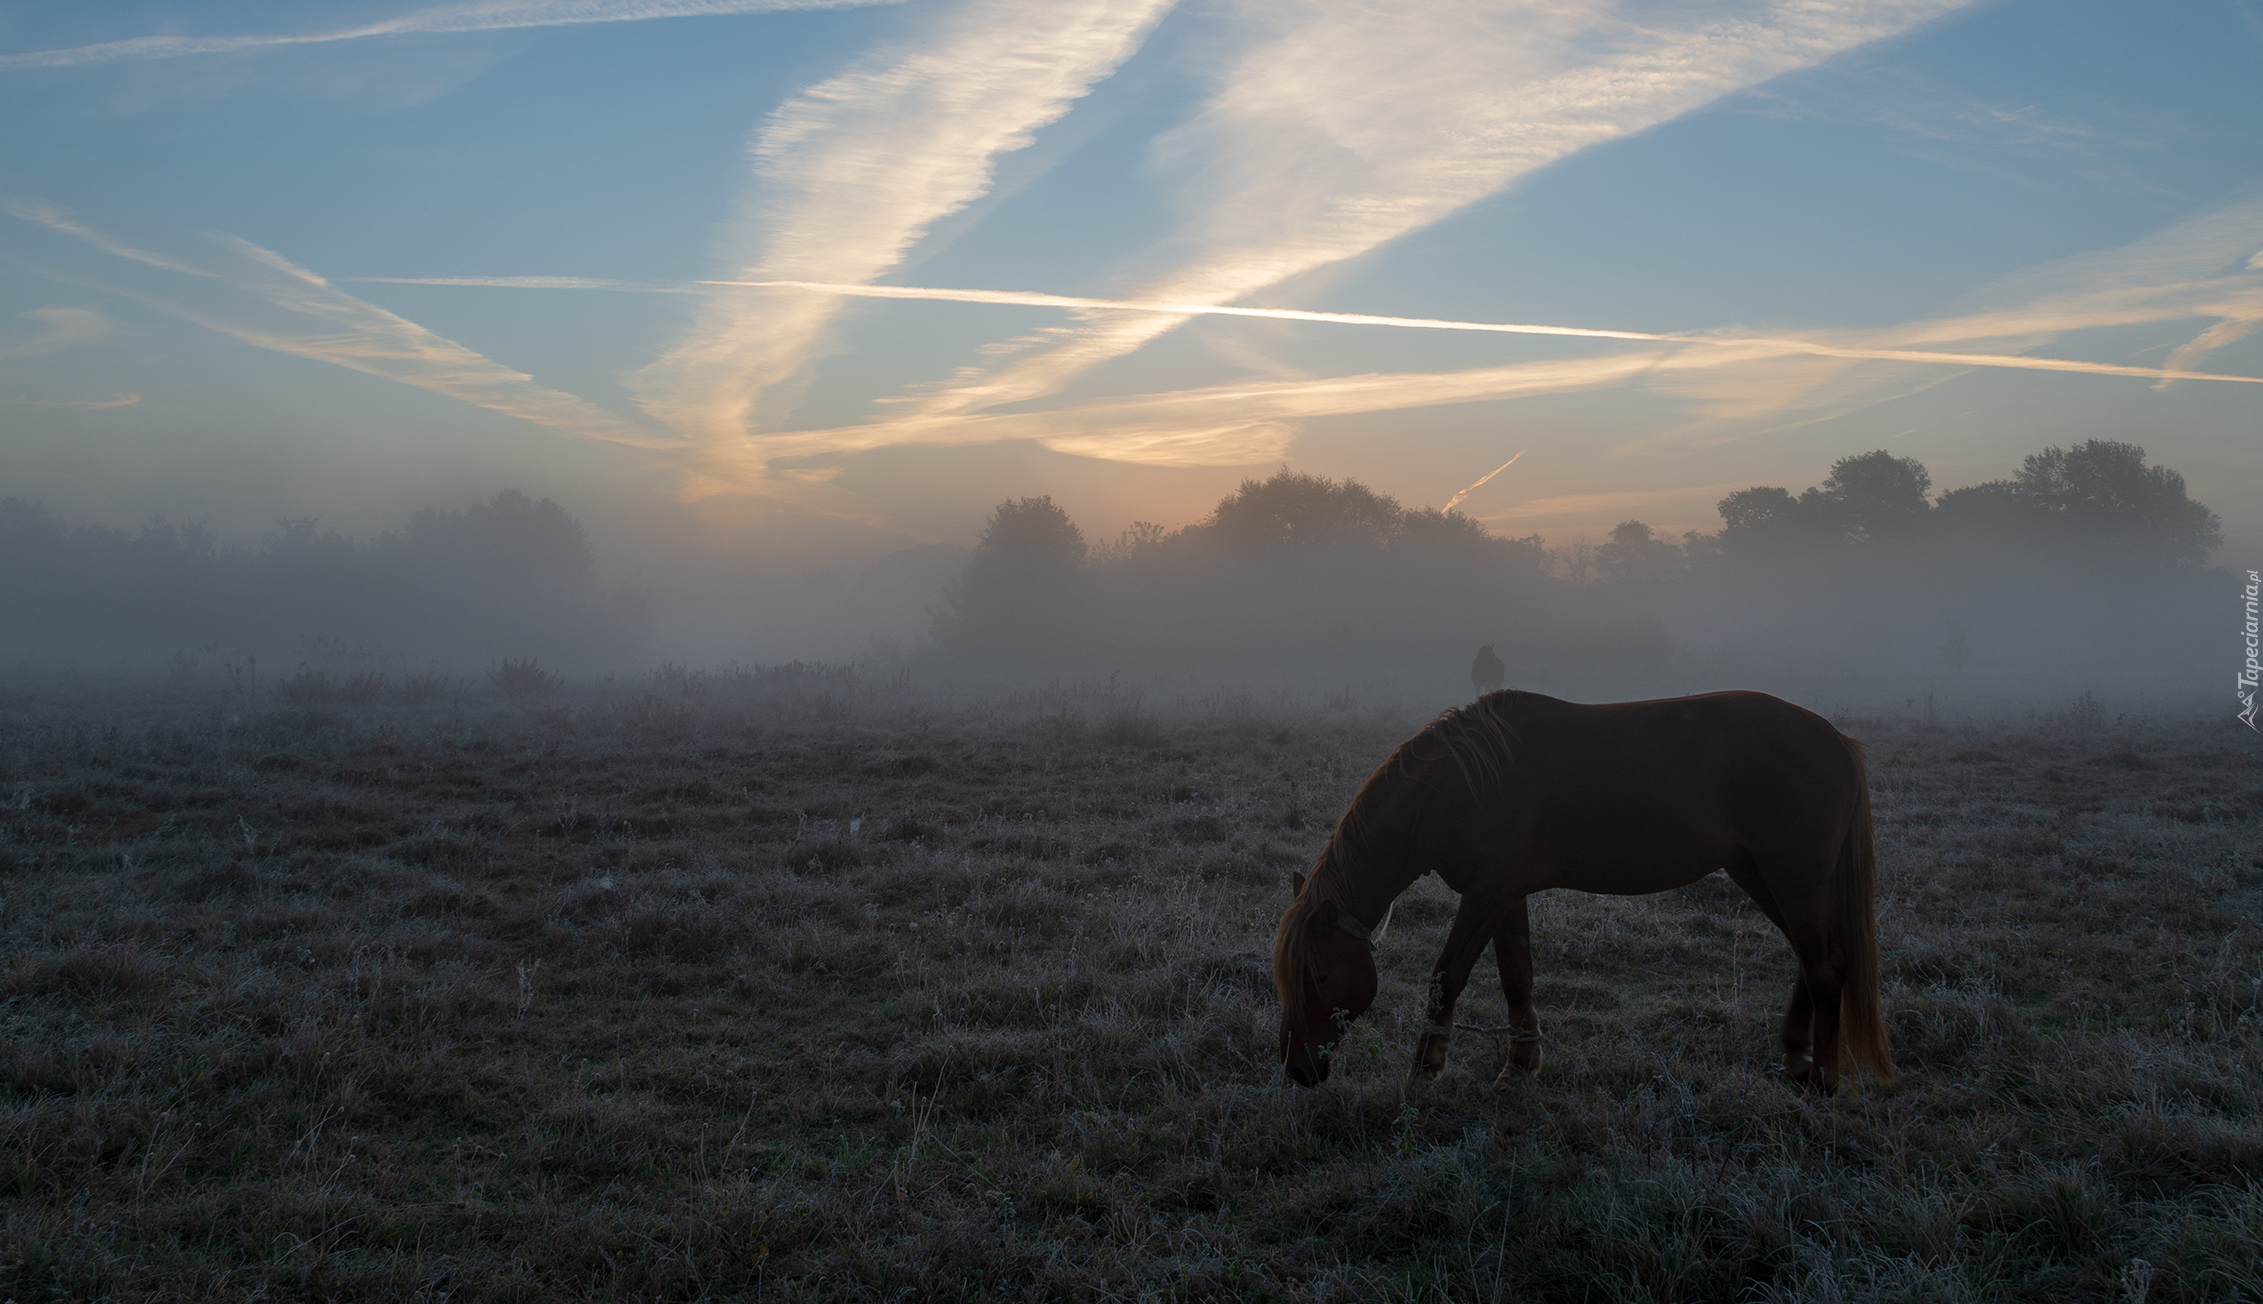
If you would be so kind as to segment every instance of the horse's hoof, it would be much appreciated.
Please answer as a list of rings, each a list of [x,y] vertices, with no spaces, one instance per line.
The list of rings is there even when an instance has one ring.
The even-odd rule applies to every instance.
[[[1795,1080],[1805,1080],[1813,1069],[1814,1063],[1811,1055],[1803,1053],[1787,1053],[1785,1061],[1785,1074]]]
[[[1538,1046],[1519,1045],[1511,1048],[1501,1075],[1505,1077],[1510,1075],[1529,1076],[1538,1072],[1544,1059],[1541,1050]]]
[[[1512,1062],[1504,1066],[1493,1082],[1496,1087],[1506,1087],[1536,1076],[1538,1069],[1538,1064],[1526,1068]]]
[[[1417,1074],[1424,1079],[1436,1079],[1445,1071],[1448,1053],[1449,1037],[1434,1035],[1425,1035],[1418,1043],[1415,1065]]]
[[[1811,1070],[1798,1079],[1806,1090],[1820,1096],[1827,1098],[1835,1094],[1836,1084],[1835,1077],[1827,1079],[1820,1068]]]

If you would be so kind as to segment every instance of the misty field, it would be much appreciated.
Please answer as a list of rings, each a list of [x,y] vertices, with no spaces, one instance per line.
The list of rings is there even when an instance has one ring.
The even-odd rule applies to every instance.
[[[1085,684],[979,695],[808,667],[563,686],[424,682],[416,702],[392,685],[298,681],[296,692],[40,680],[0,697],[0,1298],[862,1299],[2204,1300],[2263,1296],[2263,745],[2237,723],[2118,718],[2107,703],[1972,722],[1839,718],[1872,747],[1888,1010],[1903,1077],[1810,1098],[1776,1073],[1774,1027],[1792,970],[1788,947],[1721,875],[1656,898],[1539,897],[1533,922],[1547,1061],[1537,1077],[1497,1088],[1499,996],[1482,964],[1444,1080],[1406,1087],[1420,991],[1453,905],[1433,878],[1408,893],[1380,950],[1385,988],[1318,1091],[1280,1085],[1267,952],[1275,919],[1355,785],[1429,711],[1339,696]]]

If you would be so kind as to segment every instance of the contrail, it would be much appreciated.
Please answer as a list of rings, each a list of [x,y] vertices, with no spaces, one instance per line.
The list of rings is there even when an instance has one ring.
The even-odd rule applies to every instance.
[[[1526,450],[1521,451],[1494,470],[1460,491],[1449,500],[1442,511],[1450,512],[1469,496],[1473,492],[1504,471],[1523,455]]]
[[[1416,329],[1604,339],[1730,348],[1761,349],[1843,359],[2063,372],[2167,380],[2205,380],[2263,384],[2263,377],[2103,363],[2030,356],[1847,347],[1790,337],[1740,336],[1645,332],[1521,323],[1496,323],[1268,308],[1239,307],[1066,296],[1032,292],[843,284],[786,280],[705,280],[668,284],[553,277],[363,278],[340,278],[372,283],[528,288],[577,288],[684,294],[693,287],[787,289],[849,297],[978,303],[1197,316],[1208,315]]]
[[[471,3],[436,6],[375,23],[318,33],[223,36],[218,37],[144,36],[71,48],[0,55],[0,72],[237,52],[255,49],[326,43],[405,34],[446,34],[648,20],[658,18],[729,15],[782,10],[833,8],[899,2],[895,0],[506,0],[475,0]]]
[[[330,279],[359,283],[484,288],[609,290],[626,292],[694,294],[702,292],[699,282],[650,282],[597,278],[553,276],[529,277],[344,277]]]
[[[789,288],[859,297],[935,300],[1149,312],[1176,315],[1219,315],[1354,325],[1608,339],[1749,348],[1760,346],[1825,357],[2054,371],[2164,379],[2204,379],[2263,383],[2263,378],[2013,355],[1970,354],[1934,351],[1848,348],[1788,337],[1720,336],[1642,332],[1533,324],[1491,323],[1263,308],[1247,308],[1057,296],[1030,292],[843,285],[789,281],[703,281],[698,284],[760,288]]]

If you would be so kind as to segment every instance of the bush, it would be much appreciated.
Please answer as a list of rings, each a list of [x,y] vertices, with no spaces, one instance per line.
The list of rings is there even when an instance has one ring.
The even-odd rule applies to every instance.
[[[327,672],[315,671],[302,663],[299,673],[277,683],[272,692],[278,701],[295,706],[307,706],[329,701],[337,695],[338,685]]]
[[[490,674],[490,682],[495,691],[502,696],[518,698],[544,695],[556,688],[560,677],[554,673],[540,669],[536,657],[518,661],[505,658],[498,669]]]
[[[435,701],[462,686],[463,681],[441,672],[424,672],[404,675],[401,685],[401,695],[404,700],[418,703]]]

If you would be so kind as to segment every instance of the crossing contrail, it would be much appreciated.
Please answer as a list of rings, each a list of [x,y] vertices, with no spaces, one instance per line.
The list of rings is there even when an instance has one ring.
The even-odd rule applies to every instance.
[[[1441,511],[1451,512],[1474,491],[1507,469],[1528,450],[1521,450],[1499,467],[1482,477],[1453,496]]]
[[[1794,337],[1661,333],[1522,323],[1506,323],[1099,298],[1016,291],[844,284],[787,280],[706,280],[660,283],[560,277],[459,277],[413,278],[365,277],[341,279],[370,283],[540,289],[598,289],[652,293],[696,293],[703,289],[782,289],[837,296],[1151,313],[1178,316],[1223,316],[1396,328],[1602,339],[1781,352],[1842,359],[2061,372],[2168,380],[2222,381],[2263,384],[2263,377],[2030,356],[1840,346]]]

